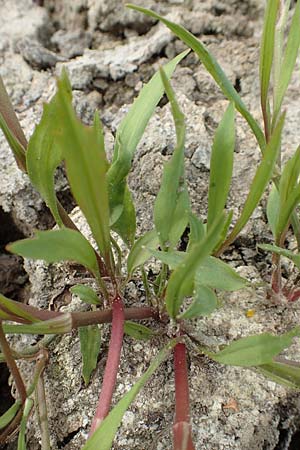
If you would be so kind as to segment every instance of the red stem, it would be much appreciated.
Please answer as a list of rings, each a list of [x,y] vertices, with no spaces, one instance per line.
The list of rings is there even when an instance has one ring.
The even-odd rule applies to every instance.
[[[109,411],[113,394],[115,387],[119,364],[124,332],[124,323],[125,319],[124,314],[124,308],[122,299],[118,294],[112,303],[112,328],[107,360],[104,372],[102,387],[95,415],[91,426],[90,435],[95,431],[107,415]]]
[[[185,343],[178,343],[174,348],[174,361],[175,383],[175,418],[173,428],[173,438],[174,450],[195,450],[192,439],[190,420],[190,407],[189,396],[188,373],[186,358],[186,347]]]

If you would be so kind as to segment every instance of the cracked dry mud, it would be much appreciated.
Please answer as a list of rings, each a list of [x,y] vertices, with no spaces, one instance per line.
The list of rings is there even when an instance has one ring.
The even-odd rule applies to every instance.
[[[90,123],[94,110],[99,109],[105,130],[108,153],[112,151],[113,135],[118,124],[142,86],[161,65],[185,48],[166,28],[150,19],[125,8],[121,0],[1,0],[0,31],[0,71],[27,136],[31,134],[41,115],[43,102],[48,101],[55,91],[55,75],[59,74],[63,65],[68,68],[73,88],[76,110],[84,122]],[[216,348],[236,338],[260,332],[282,333],[299,323],[299,303],[275,305],[266,300],[265,290],[252,288],[222,297],[223,306],[208,318],[195,321],[190,325],[190,378],[193,432],[197,450],[287,450],[299,425],[299,395],[264,378],[251,370],[222,366],[209,360],[198,352],[195,342]],[[258,88],[258,49],[263,15],[262,2],[258,0],[229,1],[207,0],[138,0],[138,4],[155,10],[184,25],[201,39],[215,56],[255,117],[260,120]],[[99,363],[88,387],[84,386],[81,376],[81,362],[77,332],[55,340],[51,346],[51,358],[45,373],[52,446],[53,450],[79,450],[85,441],[96,404],[106,357],[109,335],[107,326],[104,333]],[[186,152],[186,173],[194,211],[205,217],[210,150],[213,135],[227,102],[192,52],[175,71],[172,83],[186,117],[187,129]],[[126,414],[113,446],[113,450],[167,450],[171,448],[171,436],[174,405],[174,386],[171,360],[167,360],[160,367]],[[158,191],[162,167],[174,148],[174,129],[169,107],[162,102],[155,113],[137,150],[129,183],[134,196],[138,217],[138,234],[151,228],[153,202]],[[31,235],[34,229],[51,227],[53,222],[41,199],[30,185],[27,177],[19,171],[1,133],[0,138],[0,185],[1,227],[12,221],[19,231],[6,240]],[[76,299],[65,296],[64,286],[78,275],[73,267],[61,264],[48,266],[40,262],[25,261],[23,271],[19,260],[9,259],[0,280],[6,289],[11,289],[31,304],[47,309],[49,302],[58,302],[66,308],[81,308]],[[265,223],[265,202],[264,198],[246,228],[224,257],[244,276],[254,282],[269,279],[270,259],[256,251],[256,244],[271,237]],[[237,115],[237,139],[233,181],[228,206],[237,218],[260,157],[259,152],[244,120]],[[163,343],[163,338],[159,336],[149,342],[137,342],[125,336],[115,401],[119,399],[145,370]],[[295,76],[288,93],[285,152],[290,155],[298,144],[299,104],[299,77]],[[125,296],[126,305],[139,305],[146,300],[139,281],[130,281]],[[57,173],[57,189],[60,200],[70,212],[74,206],[63,172]],[[33,415],[30,421],[28,450],[40,450],[38,429]],[[286,355],[300,359],[299,342],[295,342]],[[35,340],[25,336],[14,339],[15,345],[23,345]],[[81,228],[88,232],[76,209],[72,215]],[[246,318],[245,311],[255,309],[254,318]],[[22,365],[24,373],[30,373],[31,365]],[[9,256],[3,253],[0,264]],[[16,448],[12,441],[6,448]]]

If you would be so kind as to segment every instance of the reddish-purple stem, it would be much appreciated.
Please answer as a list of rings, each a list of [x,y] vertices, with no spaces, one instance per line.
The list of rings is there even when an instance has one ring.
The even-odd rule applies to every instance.
[[[122,299],[118,294],[112,302],[112,328],[107,360],[104,372],[102,387],[95,415],[91,427],[90,434],[92,434],[98,427],[107,415],[109,411],[113,394],[115,387],[119,364],[124,332],[124,323],[125,319],[124,314],[124,308]]]
[[[175,383],[175,418],[173,428],[173,438],[174,450],[195,450],[192,439],[190,420],[190,406],[189,397],[188,372],[186,358],[186,347],[185,343],[178,343],[174,348],[174,361]]]

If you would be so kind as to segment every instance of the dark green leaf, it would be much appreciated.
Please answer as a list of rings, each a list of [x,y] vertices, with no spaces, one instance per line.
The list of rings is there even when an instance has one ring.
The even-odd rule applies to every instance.
[[[81,353],[82,357],[82,374],[85,384],[88,385],[92,371],[96,368],[97,364],[97,359],[100,351],[101,337],[101,331],[98,325],[91,325],[79,328],[80,346]]]
[[[152,338],[155,333],[154,331],[153,331],[149,328],[143,325],[130,321],[126,321],[124,327],[124,332],[128,335],[138,340],[148,340]]]
[[[179,317],[182,319],[190,319],[201,316],[206,316],[212,313],[216,308],[218,304],[217,298],[214,292],[209,288],[195,283],[194,292],[194,298],[193,302],[188,309],[185,310]]]
[[[99,305],[101,302],[98,296],[94,290],[90,287],[85,285],[80,284],[73,286],[70,288],[70,292],[79,296],[82,301],[89,304]]]
[[[210,175],[208,199],[207,229],[209,230],[216,219],[222,212],[224,210],[231,182],[233,166],[233,155],[235,144],[235,127],[234,123],[235,115],[234,107],[232,103],[230,103],[216,131],[213,144],[210,163]]]
[[[280,336],[274,336],[268,333],[242,338],[232,343],[219,352],[214,354],[207,352],[210,357],[216,361],[223,364],[248,367],[271,363],[273,358],[283,350],[291,345],[292,341],[295,336],[300,336],[300,328],[296,327],[291,331]]]
[[[96,276],[98,276],[98,266],[97,261],[93,247],[89,243],[82,234],[77,231],[65,228],[59,230],[41,231],[36,231],[36,236],[31,239],[26,239],[17,241],[7,246],[9,251],[31,259],[39,259],[50,263],[62,261],[74,261],[86,267]]]
[[[188,196],[186,195],[183,197],[185,201],[178,203],[179,198],[181,194],[186,192],[186,188],[184,180],[184,155],[185,129],[184,116],[177,103],[174,92],[163,70],[161,68],[161,75],[164,87],[171,106],[172,113],[174,120],[176,131],[177,142],[171,159],[165,164],[162,179],[161,186],[155,202],[154,211],[154,220],[155,226],[162,248],[166,248],[173,247],[177,242],[185,228],[188,220],[189,208]],[[176,215],[176,219],[181,221],[182,217],[186,219],[183,225],[183,229],[179,229],[179,235],[175,233],[176,242],[171,242],[170,230],[175,223],[175,213],[179,203],[180,209]]]
[[[114,149],[113,163],[108,171],[108,184],[110,208],[111,212],[121,204],[124,208],[124,211],[116,223],[114,224],[113,229],[120,235],[127,245],[131,245],[134,237],[135,223],[135,214],[132,202],[126,189],[126,179],[130,170],[134,153],[148,123],[164,91],[163,84],[159,73],[156,73],[151,79],[143,88],[127,114],[118,127]],[[163,67],[168,77],[170,77],[175,69],[177,64],[185,57],[188,52],[183,52]],[[128,234],[129,229],[132,231]]]
[[[149,249],[154,249],[158,247],[159,241],[156,230],[153,230],[146,232],[144,236],[140,237],[135,243],[132,248],[129,254],[127,261],[127,266],[128,274],[132,274],[135,269],[140,266],[144,264],[152,255]]]
[[[154,18],[162,22],[189,47],[194,50],[205,67],[214,79],[224,94],[229,100],[234,102],[237,109],[245,118],[255,135],[261,149],[263,150],[265,145],[265,139],[261,129],[242,101],[240,97],[218,63],[203,44],[194,36],[184,28],[162,17],[153,11],[131,4],[127,4],[126,6],[132,9],[134,9]]]
[[[0,430],[6,427],[13,419],[19,410],[21,405],[21,403],[20,401],[16,401],[0,418]]]
[[[205,258],[211,253],[218,241],[224,225],[224,214],[222,214],[211,229],[209,233],[197,244],[194,244],[189,253],[187,253],[185,257],[171,275],[168,284],[166,292],[166,307],[169,315],[173,318],[177,317],[183,298],[183,292],[182,288],[187,281],[188,280],[193,280],[196,272],[198,268]]]
[[[64,70],[61,77],[58,81],[57,108],[57,116],[56,120],[60,121],[61,128],[57,129],[55,133],[56,142],[66,162],[67,173],[71,188],[75,198],[86,218],[89,224],[101,254],[103,257],[108,268],[111,269],[111,255],[109,221],[109,210],[106,177],[107,162],[104,156],[104,149],[100,147],[102,142],[102,138],[99,134],[99,127],[95,126],[90,128],[83,125],[77,118],[73,109],[70,94],[70,83]]]
[[[166,358],[169,354],[174,346],[176,345],[177,341],[173,340],[162,350],[157,355],[147,370],[142,376],[124,396],[117,404],[103,421],[99,427],[88,440],[82,449],[83,450],[102,450],[110,450],[113,442],[114,437],[121,423],[123,417],[126,411],[144,385],[159,366]]]

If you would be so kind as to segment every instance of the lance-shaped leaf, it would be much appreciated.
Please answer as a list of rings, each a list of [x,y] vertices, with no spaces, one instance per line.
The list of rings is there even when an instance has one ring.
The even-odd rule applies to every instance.
[[[276,25],[276,21],[280,0],[268,0],[268,1],[265,13],[264,25],[261,46],[259,74],[260,72],[261,98],[261,102],[263,111],[267,111],[267,106],[268,94],[273,58],[274,52],[275,30]],[[270,118],[268,116],[268,121]]]
[[[249,111],[247,109],[240,97],[218,63],[203,44],[191,33],[181,26],[174,23],[157,14],[153,11],[132,4],[128,4],[125,6],[136,10],[161,21],[177,36],[189,47],[194,50],[207,70],[214,79],[224,94],[229,100],[234,102],[237,110],[241,113],[248,123],[257,139],[259,146],[263,151],[265,144],[265,139],[262,131],[260,127]]]
[[[79,296],[82,301],[89,304],[99,305],[101,302],[98,296],[94,290],[90,287],[85,285],[80,284],[73,286],[70,288],[70,292]]]
[[[275,234],[276,242],[278,243],[281,235],[288,225],[289,223],[290,217],[294,209],[299,201],[300,183],[298,182],[300,170],[300,147],[298,147],[295,153],[291,159],[287,162],[282,172],[280,179],[278,191],[279,191],[279,199],[278,214],[276,222],[275,230]]]
[[[7,334],[62,334],[69,333],[72,329],[72,316],[70,313],[66,313],[52,319],[47,320],[34,323],[29,325],[25,325],[3,324],[3,331]]]
[[[6,427],[13,419],[19,410],[21,406],[21,403],[18,399],[4,414],[0,416],[0,430]]]
[[[195,214],[191,213],[190,212],[189,219],[189,227],[190,229],[189,238],[187,250],[188,252],[192,248],[193,244],[200,242],[203,238],[206,232],[206,228],[203,223]]]
[[[98,275],[98,268],[96,256],[93,248],[81,233],[70,229],[64,228],[59,230],[41,231],[37,231],[34,238],[26,239],[17,241],[7,246],[7,248],[10,252],[15,253],[27,258],[44,260],[49,263],[64,261],[74,261],[86,267],[97,277]]]
[[[274,245],[264,244],[262,244],[258,246],[258,247],[264,250],[279,254],[281,256],[287,257],[289,259],[296,265],[299,270],[300,268],[300,254],[296,254],[291,251],[284,249]]]
[[[238,275],[233,268],[224,262],[212,256],[206,256],[200,263],[195,273],[194,280],[200,285],[204,285],[216,289],[228,291],[235,291],[246,287],[250,284],[246,279]],[[185,261],[186,257],[185,253],[181,252],[169,252],[153,251],[152,249],[151,253],[165,264],[166,264],[173,270],[179,267]]]
[[[208,198],[207,230],[209,230],[215,220],[223,211],[226,203],[231,182],[233,166],[233,155],[235,144],[235,129],[234,122],[235,114],[232,102],[228,107],[216,131],[212,148],[210,163],[210,176]]]
[[[194,245],[189,253],[187,253],[184,259],[174,271],[171,276],[167,286],[166,295],[166,307],[170,317],[175,318],[179,311],[184,295],[184,287],[189,280],[193,280],[196,271],[204,259],[206,257],[210,254],[217,243],[224,225],[224,215],[222,214],[211,229],[209,233],[197,244]]]
[[[101,254],[103,257],[108,268],[111,269],[111,259],[109,221],[109,210],[106,177],[107,162],[104,156],[104,150],[101,146],[102,141],[97,127],[86,127],[78,120],[72,107],[70,93],[71,87],[65,71],[63,71],[61,77],[58,81],[57,106],[57,119],[60,123],[61,127],[55,131],[55,139],[66,162],[67,174],[73,194],[89,224]]]
[[[13,301],[1,294],[0,295],[0,318],[4,320],[13,320],[19,318],[24,320],[25,321],[30,323],[39,322],[39,319],[25,310],[19,306],[17,302]]]
[[[92,371],[96,368],[97,364],[97,359],[100,351],[101,335],[101,331],[98,325],[90,325],[88,326],[79,328],[80,347],[82,358],[82,374],[85,384],[88,385]]]
[[[265,149],[262,160],[257,169],[255,175],[251,184],[249,192],[240,216],[229,236],[221,248],[225,248],[232,243],[248,221],[259,202],[273,174],[279,150],[282,131],[285,117],[285,113],[283,113]]]
[[[265,376],[275,382],[281,384],[290,388],[300,389],[300,367],[296,365],[293,361],[287,361],[281,362],[273,361],[267,364],[264,364],[257,367],[258,372],[262,373]]]
[[[132,274],[135,269],[140,266],[144,264],[152,255],[149,249],[155,249],[159,246],[159,241],[156,230],[152,230],[147,232],[135,242],[128,256],[127,262],[127,266],[128,274]]]
[[[283,350],[291,345],[292,341],[295,336],[300,336],[300,327],[295,327],[293,330],[280,336],[274,336],[268,333],[246,337],[238,340],[225,347],[225,348],[217,353],[206,352],[211,358],[220,363],[230,365],[245,366],[243,367],[258,366],[264,364],[268,364],[272,362],[273,358]]]
[[[1,76],[0,77],[0,126],[14,154],[16,160],[21,170],[26,171],[26,166],[25,151],[27,147],[27,141],[23,131],[15,113],[6,90]]]
[[[82,449],[83,450],[102,450],[110,450],[116,433],[121,423],[123,417],[126,411],[134,400],[139,392],[159,366],[167,357],[175,345],[177,341],[173,340],[162,350],[157,355],[147,370],[142,376],[122,398],[103,421],[86,443]]]
[[[27,398],[25,402],[25,404],[23,414],[20,425],[20,429],[18,437],[18,443],[17,450],[25,450],[27,449],[25,436],[26,436],[26,432],[27,422],[29,418],[30,414],[32,408],[34,403],[32,399],[31,398]]]
[[[156,230],[160,240],[161,246],[165,248],[176,245],[187,224],[188,220],[189,208],[188,197],[185,195],[183,203],[181,200],[182,194],[186,193],[186,188],[184,180],[184,155],[185,133],[185,127],[184,116],[180,109],[175,97],[174,92],[163,70],[161,69],[161,76],[168,99],[170,103],[175,125],[177,142],[174,151],[170,160],[165,164],[162,179],[161,186],[155,202],[154,211],[154,221]],[[178,229],[179,233],[175,234],[176,241],[171,241],[170,231],[175,222],[176,218],[184,226]],[[179,204],[181,208],[177,213],[175,218],[175,212]],[[181,222],[182,217],[186,220]]]
[[[130,321],[126,321],[124,325],[124,333],[138,340],[148,340],[152,338],[155,334],[156,333],[149,328],[143,325]]]
[[[206,316],[210,314],[217,308],[218,302],[217,298],[214,292],[208,287],[195,282],[194,289],[194,298],[193,303],[178,317],[181,319],[190,319],[201,316]]]
[[[278,218],[280,209],[280,200],[278,190],[274,183],[273,185],[269,195],[268,199],[266,212],[267,214],[268,223],[271,229],[273,236],[275,237]]]
[[[135,227],[135,214],[131,199],[126,191],[126,178],[130,170],[133,157],[138,144],[151,117],[164,91],[163,84],[159,73],[156,73],[146,85],[142,89],[127,114],[118,127],[115,141],[113,162],[108,171],[108,184],[110,207],[111,212],[121,204],[123,207],[123,211],[113,228],[122,238],[126,243],[131,245],[134,237]],[[164,66],[164,70],[169,78],[175,69],[177,64],[189,53],[185,51]]]
[[[26,159],[28,174],[32,183],[41,195],[49,208],[57,224],[61,227],[63,224],[58,210],[54,182],[54,177],[55,171],[61,162],[62,158],[61,148],[55,144],[54,134],[54,130],[62,127],[62,122],[57,120],[57,94],[49,104],[44,104],[43,114],[40,123],[36,126],[35,130],[28,143],[28,150],[26,154]]]
[[[300,25],[300,2],[298,1],[296,5],[294,14],[292,20],[287,42],[280,68],[279,78],[276,86],[274,86],[275,91],[274,96],[275,102],[274,106],[273,121],[275,123],[280,110],[285,93],[290,81],[295,65],[299,49],[300,41],[300,35],[299,31]]]

